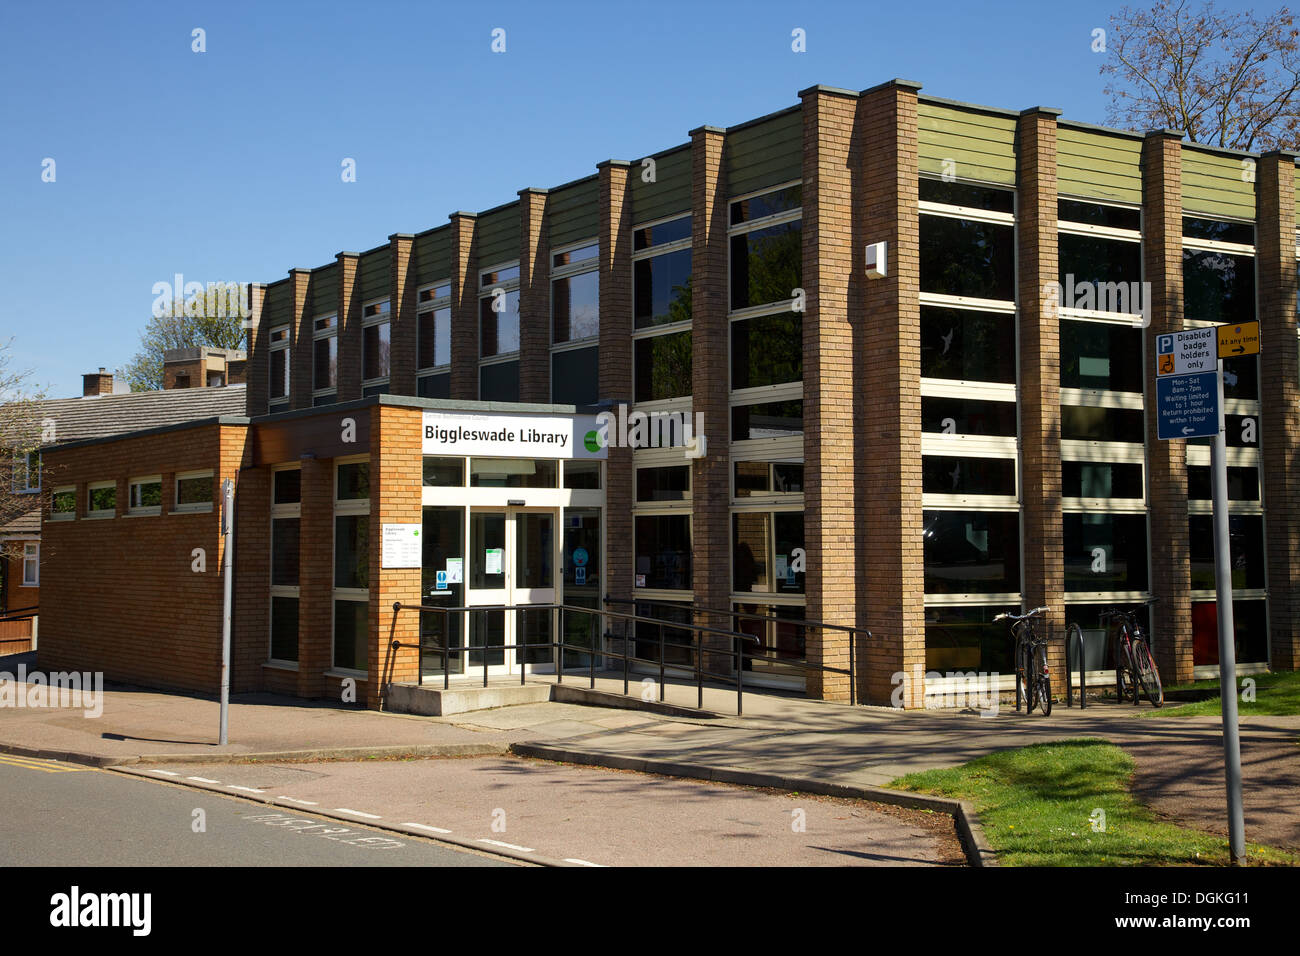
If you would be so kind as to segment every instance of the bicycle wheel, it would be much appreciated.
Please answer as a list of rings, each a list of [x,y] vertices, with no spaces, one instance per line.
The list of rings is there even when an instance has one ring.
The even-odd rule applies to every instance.
[[[1127,650],[1124,642],[1121,638],[1116,640],[1114,658],[1117,703],[1123,703],[1126,695],[1125,675],[1126,671],[1125,664],[1127,657]]]
[[[1052,703],[1047,648],[1045,644],[1041,644],[1036,648],[1034,673],[1035,685],[1035,690],[1038,700],[1038,704],[1044,716],[1051,715]]]
[[[1022,640],[1017,646],[1016,653],[1016,677],[1022,700],[1025,704],[1026,714],[1033,710],[1032,692],[1032,673],[1030,647],[1027,641]]]
[[[1136,665],[1137,681],[1141,686],[1143,692],[1155,708],[1161,707],[1163,703],[1163,692],[1157,668],[1148,646],[1140,637],[1133,641],[1133,653]]]

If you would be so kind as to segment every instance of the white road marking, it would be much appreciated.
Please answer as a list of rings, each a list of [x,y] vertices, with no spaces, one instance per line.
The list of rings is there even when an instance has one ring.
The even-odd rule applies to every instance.
[[[452,832],[451,830],[432,826],[418,823],[403,823],[402,826],[405,826],[438,833],[447,834]]]
[[[319,805],[318,803],[290,797],[281,797],[280,799],[304,805],[313,806]]]
[[[565,858],[564,862],[566,862],[582,866],[604,868],[604,865],[591,862],[575,858]]]
[[[533,848],[529,848],[492,839],[484,838],[480,838],[477,842],[482,842],[522,852],[534,852]]]
[[[369,819],[382,819],[382,816],[361,812],[346,808],[335,808],[333,812],[341,812]]]
[[[171,776],[175,777],[180,775],[177,773],[163,770],[151,769],[146,772],[151,772],[157,774]]]
[[[188,776],[187,779],[210,784],[220,784],[220,781],[196,776]]]
[[[266,792],[265,790],[236,785],[228,785],[228,789],[250,792],[257,794],[262,794]]]

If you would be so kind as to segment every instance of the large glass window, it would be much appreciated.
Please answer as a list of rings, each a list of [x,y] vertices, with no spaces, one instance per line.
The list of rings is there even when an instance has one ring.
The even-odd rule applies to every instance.
[[[1229,518],[1229,537],[1232,586],[1233,590],[1262,589],[1266,587],[1263,515],[1231,514]],[[1194,590],[1213,590],[1215,586],[1213,516],[1208,514],[1194,514],[1189,516],[1189,528],[1191,572],[1191,585]]]
[[[731,236],[731,310],[737,310],[760,305],[790,300],[802,285],[802,225],[796,220]]]
[[[636,515],[634,519],[634,570],[636,587],[687,590],[692,587],[690,517],[687,513],[666,515]]]
[[[922,431],[964,435],[1005,436],[1012,437],[1017,434],[1016,404],[1011,402],[924,396],[922,400]]]
[[[553,344],[559,344],[597,337],[599,333],[599,273],[594,270],[552,280],[552,322]]]
[[[762,512],[733,512],[733,591],[738,594],[754,591],[799,594],[804,593],[806,558],[804,554],[804,527],[802,511]]]
[[[519,291],[515,289],[480,298],[480,356],[486,358],[516,353],[520,346]]]
[[[929,293],[994,300],[1014,300],[1015,253],[1014,230],[1012,225],[923,214],[919,248],[920,290]]]
[[[731,357],[732,389],[740,389],[800,381],[802,377],[803,344],[802,339],[802,314],[794,311],[731,322]]]
[[[940,673],[980,671],[988,673],[1009,673],[1013,671],[1013,645],[1004,622],[994,622],[993,617],[1002,612],[1020,613],[1021,609],[1013,605],[975,606],[927,605],[925,611],[926,670]]]
[[[690,465],[660,467],[644,467],[636,469],[636,501],[641,502],[687,501],[691,498]]]
[[[924,511],[924,534],[925,590],[927,594],[979,593],[1000,594],[1020,593],[1020,568],[1019,515],[1014,512],[936,511]]]
[[[315,318],[313,324],[313,394],[317,397],[336,391],[338,382],[338,326],[337,315],[333,314]]]
[[[921,306],[921,377],[931,378],[1015,384],[1016,378],[1015,317],[1009,314],[927,306]]]
[[[1060,383],[1062,388],[1086,389],[1141,393],[1143,386],[1142,329],[1125,325],[1064,319],[1060,323]]]
[[[1146,518],[1144,514],[1113,514],[1081,513],[1063,515],[1064,537],[1065,586],[1067,591],[1107,592],[1112,591],[1146,591],[1148,583]]]
[[[754,440],[798,437],[803,435],[802,399],[789,401],[756,403],[733,406],[731,410],[732,433],[732,442]]]
[[[599,301],[598,243],[591,242],[552,254],[552,321],[551,400],[557,403],[579,405],[595,404],[599,395],[598,339],[600,322]],[[583,343],[590,343],[587,347],[574,348]]]
[[[636,339],[634,343],[634,356],[635,402],[647,402],[685,396],[692,394],[692,346],[691,331],[684,331]]]
[[[1016,463],[1013,458],[997,459],[952,456],[926,455],[922,459],[923,492],[930,494],[1016,496]]]
[[[270,383],[268,399],[273,404],[288,398],[290,393],[290,330],[288,326],[269,330]]]
[[[387,381],[390,375],[391,361],[391,344],[390,299],[383,299],[363,306],[363,386],[369,388]]]
[[[1255,272],[1253,228],[1250,224],[1186,217],[1183,221],[1183,265],[1184,315],[1188,320],[1228,323],[1254,320],[1255,316]]]

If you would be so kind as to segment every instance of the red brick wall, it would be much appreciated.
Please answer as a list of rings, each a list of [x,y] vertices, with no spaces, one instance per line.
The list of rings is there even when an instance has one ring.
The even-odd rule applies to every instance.
[[[550,379],[551,309],[550,282],[550,256],[546,209],[547,194],[545,190],[528,189],[520,191],[521,246],[520,267],[520,359],[519,374],[520,402],[549,403],[551,399]]]
[[[75,669],[103,671],[107,679],[151,686],[215,693],[219,689],[223,596],[219,498],[222,479],[236,478],[245,455],[247,427],[210,424],[80,447],[47,451],[48,458],[61,469],[61,482],[78,486],[78,519],[44,523],[43,590],[38,666],[45,670]],[[211,512],[173,514],[175,472],[213,468],[215,500]],[[161,515],[126,517],[128,478],[161,473],[165,500]],[[102,520],[84,519],[87,482],[117,480],[117,517]],[[201,574],[191,569],[196,547],[206,551],[206,568]]]
[[[353,253],[339,253],[336,257],[338,264],[337,272],[339,285],[338,300],[339,305],[338,362],[338,382],[337,401],[344,402],[361,398],[363,371],[362,305],[356,280],[356,274],[359,256]]]
[[[475,239],[476,216],[466,213],[454,213],[451,217],[451,349],[450,398],[461,400],[478,400],[478,275],[477,246]]]
[[[391,323],[391,351],[389,391],[393,394],[416,395],[417,337],[418,333],[416,272],[411,267],[413,237],[405,234],[390,235],[391,260],[390,271],[391,301],[390,305]]]

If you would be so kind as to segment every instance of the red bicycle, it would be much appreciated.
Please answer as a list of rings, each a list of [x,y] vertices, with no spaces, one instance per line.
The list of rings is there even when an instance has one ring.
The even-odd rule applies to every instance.
[[[1162,707],[1164,701],[1161,680],[1149,645],[1149,641],[1135,611],[1128,611],[1118,608],[1109,608],[1100,613],[1102,626],[1117,625],[1118,631],[1115,649],[1116,690],[1118,702],[1122,702],[1131,694],[1135,707],[1139,701],[1139,689],[1156,708]]]

